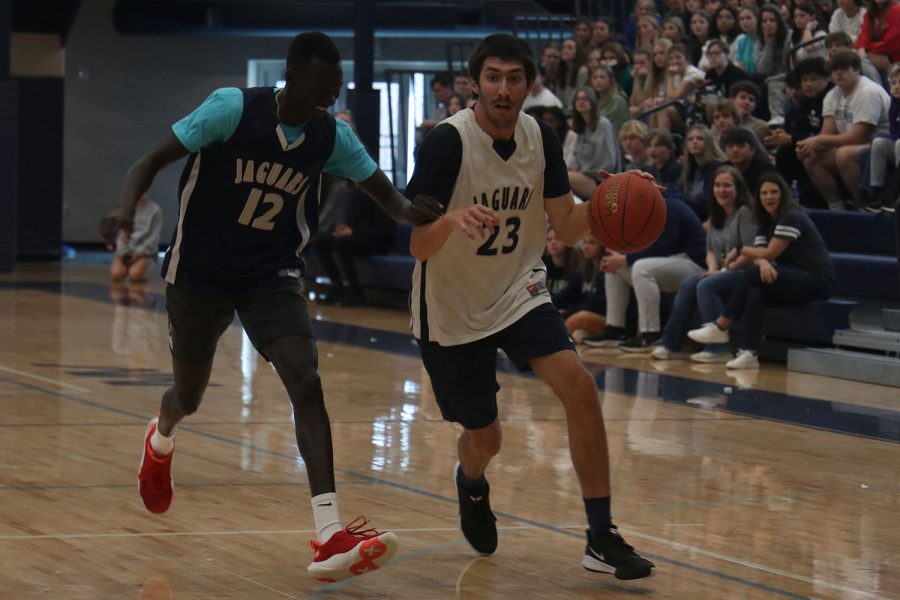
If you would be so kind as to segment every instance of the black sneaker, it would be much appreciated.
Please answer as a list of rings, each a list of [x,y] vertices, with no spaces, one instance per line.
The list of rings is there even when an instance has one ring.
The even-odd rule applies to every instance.
[[[888,213],[891,214],[895,214],[896,209],[896,205],[888,204],[883,204],[881,208],[882,212]]]
[[[585,569],[593,572],[613,574],[617,579],[625,580],[638,579],[648,577],[655,565],[635,552],[632,546],[626,543],[619,533],[614,524],[600,539],[592,539],[588,529],[587,533],[587,543],[582,565]]]
[[[602,348],[613,348],[618,346],[627,339],[627,333],[624,328],[612,326],[608,326],[606,330],[601,334],[584,337],[583,342],[588,346]]]
[[[458,493],[460,528],[465,538],[474,550],[483,555],[489,555],[495,552],[498,544],[498,537],[495,517],[491,510],[489,502],[489,486],[486,482],[484,492],[479,496],[472,496],[461,486],[460,467],[457,462],[456,473],[456,484]]]
[[[649,352],[661,342],[661,332],[646,332],[640,333],[619,345],[620,349],[627,352]]]
[[[880,200],[873,200],[862,207],[863,211],[874,214],[879,214],[882,212],[883,208],[882,204]]]

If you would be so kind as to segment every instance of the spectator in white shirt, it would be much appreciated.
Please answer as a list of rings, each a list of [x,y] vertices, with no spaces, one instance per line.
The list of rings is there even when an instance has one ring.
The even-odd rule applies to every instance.
[[[820,134],[802,140],[797,143],[797,154],[803,161],[808,174],[832,210],[844,208],[838,183],[843,182],[857,204],[860,199],[860,171],[856,157],[871,141],[876,132],[887,133],[889,129],[889,114],[890,97],[881,86],[862,76],[860,56],[850,51],[842,51],[831,56],[830,67],[835,87],[826,95],[823,105],[823,126]]]
[[[859,35],[866,9],[860,5],[860,0],[836,0],[839,7],[833,13],[828,27],[829,33],[834,33],[840,31],[847,33],[854,43]]]

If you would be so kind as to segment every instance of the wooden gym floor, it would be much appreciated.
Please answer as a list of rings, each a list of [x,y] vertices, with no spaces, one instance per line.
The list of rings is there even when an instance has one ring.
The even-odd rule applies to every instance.
[[[146,513],[137,494],[136,476],[145,425],[171,380],[161,282],[154,276],[146,290],[110,296],[105,265],[75,261],[58,264],[23,263],[15,274],[0,277],[0,599],[397,599],[640,598],[702,600],[782,598],[874,599],[900,598],[900,393],[895,389],[786,372],[783,365],[765,364],[759,372],[726,376],[724,368],[597,352],[583,354],[600,386],[611,446],[614,517],[628,540],[658,565],[651,579],[625,583],[582,570],[584,514],[568,453],[563,409],[538,380],[512,372],[503,360],[500,378],[504,449],[488,471],[501,543],[494,557],[476,557],[457,531],[453,470],[456,428],[441,421],[402,310],[311,307],[320,341],[321,367],[334,435],[338,488],[344,522],[361,513],[400,536],[401,551],[386,569],[352,580],[324,586],[306,576],[313,522],[303,466],[296,449],[289,403],[273,371],[255,353],[235,325],[221,339],[211,385],[201,410],[179,428],[174,468],[176,499],[166,515]]]

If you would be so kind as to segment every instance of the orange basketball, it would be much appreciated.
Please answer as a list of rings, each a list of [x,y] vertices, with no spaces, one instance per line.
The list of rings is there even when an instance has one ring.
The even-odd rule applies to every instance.
[[[602,245],[611,250],[623,253],[633,253],[647,248],[657,240],[665,225],[667,216],[666,204],[654,181],[629,173],[624,173],[611,176],[595,189],[589,201],[588,221],[592,233]]]

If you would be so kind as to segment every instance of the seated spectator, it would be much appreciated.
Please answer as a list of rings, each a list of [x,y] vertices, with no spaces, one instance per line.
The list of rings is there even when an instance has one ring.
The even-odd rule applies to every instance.
[[[127,278],[132,284],[140,284],[146,282],[146,274],[150,266],[157,262],[162,224],[162,212],[160,206],[143,195],[137,202],[131,232],[120,229],[117,233],[115,241],[115,255],[110,267],[111,282],[115,285],[122,285]],[[112,245],[107,248],[113,250]]]
[[[790,35],[785,21],[779,8],[772,5],[765,5],[760,10],[757,44],[758,51],[757,70],[757,77],[761,79],[766,88],[769,112],[771,118],[782,117],[786,111],[784,76],[787,70],[788,59],[791,45]]]
[[[677,161],[676,149],[673,137],[669,131],[664,129],[652,129],[649,134],[647,148],[647,155],[657,174],[657,182],[664,186],[679,189],[683,168]]]
[[[559,47],[556,42],[550,42],[544,48],[542,52],[540,65],[544,67],[543,85],[556,95],[560,86],[559,76],[560,54]]]
[[[469,102],[473,100],[473,92],[471,86],[471,80],[468,74],[464,71],[460,71],[455,74],[454,78],[453,89],[454,93],[462,96],[465,100],[464,107],[470,107]]]
[[[788,111],[784,127],[774,128],[764,141],[767,147],[776,148],[776,166],[779,173],[789,182],[797,182],[801,205],[808,207],[823,208],[827,206],[809,176],[803,163],[796,154],[796,144],[800,141],[817,134],[821,131],[823,120],[823,104],[825,96],[832,86],[828,79],[830,73],[823,58],[817,57],[801,61],[797,66],[793,75],[799,79],[801,94],[796,106]]]
[[[890,93],[891,97],[889,111],[889,137],[877,137],[873,140],[871,148],[870,166],[869,197],[864,209],[869,212],[877,214],[883,211],[894,212],[894,198],[882,198],[882,193],[887,182],[887,175],[889,170],[894,170],[900,163],[900,63],[895,63],[889,68]]]
[[[592,34],[591,43],[594,48],[599,48],[608,42],[616,40],[615,22],[609,17],[599,17],[594,22],[592,28]]]
[[[592,234],[588,233],[584,238],[582,244],[583,261],[581,267],[575,271],[563,289],[552,296],[552,301],[564,317],[567,329],[575,342],[580,343],[588,336],[602,334],[606,327],[606,304],[604,288],[604,275],[599,265],[604,255],[604,248]]]
[[[636,48],[651,48],[656,40],[663,37],[661,25],[656,17],[650,16],[641,16],[637,22],[637,31]]]
[[[728,99],[723,99],[708,106],[707,111],[709,121],[712,123],[711,132],[716,143],[722,151],[724,147],[721,142],[721,136],[724,131],[738,126],[739,113],[737,108],[732,100]]]
[[[826,36],[825,42],[828,58],[841,51],[848,50],[853,51],[853,43],[849,35],[844,32],[835,32]],[[861,57],[861,70],[862,74],[877,83],[881,83],[882,79],[878,70],[868,58]]]
[[[823,105],[823,125],[820,133],[797,143],[797,154],[803,162],[808,174],[831,209],[842,209],[844,205],[838,182],[843,182],[857,204],[860,200],[860,171],[856,157],[871,141],[875,132],[888,133],[889,96],[882,87],[861,75],[860,57],[848,50],[835,54],[831,59],[830,68],[835,87],[825,97]]]
[[[575,194],[582,199],[588,198],[600,182],[600,171],[618,172],[621,168],[620,152],[615,132],[609,120],[597,114],[595,93],[589,88],[581,88],[575,93],[574,100],[573,130],[577,133],[573,157],[568,163],[570,183]]]
[[[710,219],[707,232],[706,261],[707,270],[690,276],[683,280],[678,290],[672,312],[663,330],[661,344],[652,350],[651,357],[663,360],[674,358],[680,349],[694,312],[699,309],[702,324],[711,322],[723,312],[724,302],[728,300],[741,277],[741,270],[752,261],[739,255],[740,248],[754,245],[756,229],[752,216],[753,198],[739,172],[732,166],[721,166],[714,174],[714,187],[707,200]],[[707,345],[702,351],[691,355],[691,359],[697,362],[726,362],[729,357],[721,345]]]
[[[454,92],[449,99],[447,103],[447,107],[448,117],[453,116],[462,109],[467,108],[468,99],[462,94]]]
[[[680,200],[666,194],[667,218],[665,227],[658,240],[648,248],[638,253],[621,254],[608,249],[599,266],[606,273],[604,283],[607,306],[607,330],[602,334],[585,338],[584,343],[594,347],[618,347],[629,352],[648,352],[659,343],[661,335],[660,292],[676,292],[680,284],[685,278],[702,271],[705,254],[706,236],[701,223],[692,210]],[[626,341],[626,314],[632,288],[636,296],[638,313],[638,334]]]
[[[556,106],[535,106],[528,110],[529,114],[549,124],[556,133],[562,147],[564,160],[568,165],[574,158],[575,148],[578,136],[574,131],[569,128],[568,121],[565,114],[561,108]]]
[[[419,142],[423,139],[425,134],[438,123],[448,116],[447,107],[447,103],[452,95],[454,80],[450,72],[442,72],[434,75],[430,84],[436,105],[427,118],[423,121],[419,127]]]
[[[592,47],[592,24],[589,19],[581,18],[577,18],[574,23],[572,32],[572,36],[581,47],[586,51],[590,50]]]
[[[560,49],[560,60],[558,72],[557,87],[554,92],[561,100],[566,111],[574,111],[573,102],[575,92],[588,84],[589,74],[586,64],[586,55],[584,51],[573,38],[565,38],[562,43]]]
[[[347,191],[345,196],[336,200],[348,203],[347,222],[338,224],[333,230],[320,230],[310,242],[331,282],[329,290],[322,302],[327,304],[338,303],[343,306],[350,307],[365,303],[365,296],[359,281],[354,261],[355,257],[385,253],[391,248],[396,222],[380,209],[369,196],[356,186],[352,186]]]
[[[664,18],[677,17],[682,21],[683,25],[689,21],[691,14],[686,8],[684,0],[665,0],[664,5],[665,3],[667,9],[664,14]]]
[[[855,42],[855,46],[860,52],[861,58],[868,58],[879,71],[886,71],[891,63],[900,61],[900,5],[894,0],[870,0],[860,29],[860,33]]]
[[[721,6],[713,15],[714,19],[712,40],[719,40],[725,42],[728,48],[728,53],[730,56],[732,47],[741,32],[739,22],[738,10],[729,4]],[[706,51],[708,57],[709,46],[707,46]]]
[[[736,84],[748,79],[748,74],[729,60],[729,45],[721,40],[714,40],[708,45],[707,56],[710,66],[705,75],[706,82],[705,93],[709,93],[724,97],[728,96],[730,89]]]
[[[667,99],[679,101],[675,105],[664,108],[652,114],[651,119],[651,125],[656,128],[661,128],[680,133],[684,133],[686,111],[685,104],[687,97],[705,84],[705,76],[702,71],[688,62],[687,50],[682,44],[671,46],[667,53],[668,67],[665,82]]]
[[[662,36],[676,44],[683,43],[685,40],[685,28],[683,20],[679,16],[670,15],[665,17],[662,26]]]
[[[652,52],[642,49],[635,51],[633,59],[633,85],[631,93],[629,97],[629,113],[632,118],[636,117],[642,113],[645,109],[645,102],[648,97],[648,79],[653,66]]]
[[[698,67],[702,70],[708,67],[704,53],[706,50],[706,44],[713,38],[712,27],[712,19],[709,12],[702,10],[693,13],[690,19],[689,30],[687,36],[687,46],[689,50],[690,58],[690,62]]]
[[[754,217],[758,225],[754,247],[744,246],[740,251],[740,256],[752,260],[753,264],[744,269],[736,286],[721,314],[714,321],[687,333],[694,341],[705,344],[723,344],[729,341],[728,331],[734,320],[740,320],[741,341],[736,358],[725,364],[729,369],[752,369],[760,367],[757,356],[762,336],[765,306],[798,306],[814,300],[826,300],[832,295],[836,280],[834,267],[828,250],[818,231],[803,209],[793,202],[788,184],[777,174],[768,174],[762,177],[754,205]]]
[[[639,47],[637,40],[639,19],[644,16],[648,16],[658,20],[659,16],[656,5],[655,0],[637,0],[634,4],[633,12],[626,23],[624,29],[626,47],[630,49],[635,49]]]
[[[614,131],[618,132],[619,128],[629,118],[628,107],[628,102],[625,97],[620,91],[612,72],[608,67],[602,65],[592,72],[590,84],[597,97],[597,111],[599,115],[607,118],[613,126]]]
[[[576,249],[567,246],[556,237],[554,230],[550,228],[547,233],[545,248],[542,260],[547,270],[547,277],[546,282],[548,290],[551,294],[555,294],[562,290],[581,267],[583,261]]]
[[[600,49],[601,51],[600,63],[605,66],[611,69],[621,91],[626,97],[630,97],[633,87],[633,79],[631,62],[628,55],[620,43],[613,41],[605,43]]]
[[[767,123],[753,116],[755,110],[760,96],[760,88],[750,81],[742,81],[732,85],[729,90],[729,97],[733,100],[738,112],[738,125],[746,127],[755,133],[757,137],[760,141],[766,137],[770,131]]]
[[[647,154],[647,144],[650,134],[650,130],[643,122],[635,120],[629,120],[624,123],[619,131],[619,139],[627,162],[624,171],[635,169],[651,172],[656,176],[657,174]]]
[[[759,11],[755,3],[750,6],[742,7],[739,13],[739,22],[742,33],[735,41],[732,52],[732,58],[736,66],[752,77],[757,74],[757,47]],[[726,91],[721,95],[727,95]]]
[[[726,155],[730,164],[738,169],[745,181],[751,193],[755,193],[761,176],[767,173],[775,172],[775,168],[764,151],[760,151],[757,138],[751,131],[743,127],[735,127],[723,133],[721,141],[725,149]]]
[[[684,148],[684,167],[681,184],[682,193],[686,202],[694,211],[703,222],[708,218],[708,206],[709,200],[712,196],[715,174],[725,161],[726,157],[716,145],[711,132],[705,125],[699,124],[688,129],[685,139]],[[745,185],[742,180],[740,185]]]
[[[796,4],[793,13],[793,22],[794,26],[791,43],[795,46],[808,43],[826,36],[823,23],[819,16],[819,9],[815,4],[808,2],[801,2]],[[815,43],[807,46],[802,46],[794,51],[794,63],[818,56],[822,57],[826,56],[826,49],[823,43]]]
[[[847,33],[854,44],[859,35],[866,11],[862,4],[862,0],[837,0],[838,7],[833,13],[831,17],[828,29],[829,33],[842,32]]]
[[[563,107],[563,103],[551,90],[544,86],[544,78],[546,70],[543,65],[539,65],[536,75],[528,94],[525,99],[522,110],[527,112],[531,107],[538,106],[546,107],[551,106]]]

